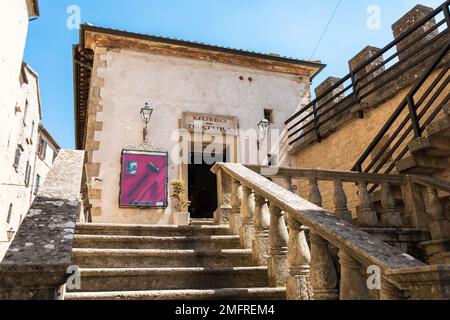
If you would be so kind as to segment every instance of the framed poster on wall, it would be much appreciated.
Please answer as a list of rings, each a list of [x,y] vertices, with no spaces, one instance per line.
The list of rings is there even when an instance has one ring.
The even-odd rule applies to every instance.
[[[122,150],[119,205],[124,208],[166,208],[168,205],[168,154],[165,152],[152,152],[142,151]]]

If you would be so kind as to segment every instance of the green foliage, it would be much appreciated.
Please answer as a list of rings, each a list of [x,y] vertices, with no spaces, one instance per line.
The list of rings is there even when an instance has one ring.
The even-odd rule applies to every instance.
[[[176,179],[171,181],[171,184],[173,188],[171,195],[171,197],[177,200],[176,207],[176,209],[180,212],[187,210],[188,206],[192,203],[188,200],[187,195],[187,189],[185,181],[181,179]]]

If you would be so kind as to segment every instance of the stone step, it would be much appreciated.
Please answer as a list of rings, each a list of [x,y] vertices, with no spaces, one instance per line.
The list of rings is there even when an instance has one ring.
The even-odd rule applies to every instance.
[[[268,287],[268,274],[267,267],[223,267],[201,268],[142,268],[128,269],[124,268],[120,269],[80,269],[81,281],[81,289],[76,291],[88,292],[97,291],[128,291],[151,290],[201,289],[209,289],[243,287]]]
[[[243,267],[248,266],[253,266],[252,255],[251,249],[235,249],[213,250],[168,250],[148,249],[144,250],[124,249],[73,249],[72,263],[82,268],[96,268],[100,267],[107,268],[139,268],[162,267],[213,267],[217,266],[228,267],[239,266]]]
[[[440,157],[450,156],[450,144],[447,138],[435,137],[420,137],[422,138],[417,138],[410,142],[408,146],[409,150],[412,154],[419,154],[423,153],[429,155]]]
[[[444,116],[444,117],[433,121],[426,129],[425,131],[427,136],[429,137],[433,137],[438,136],[442,138],[450,138],[450,116]]]
[[[436,172],[442,170],[449,168],[449,162],[447,158],[444,158],[432,156],[424,156],[414,155],[401,160],[396,163],[396,167],[398,172],[402,174],[418,174],[431,175]]]
[[[208,250],[233,249],[237,249],[241,248],[238,235],[198,236],[187,236],[169,237],[137,236],[103,235],[88,235],[76,234],[74,241],[74,248],[81,248],[116,249],[203,249]]]
[[[228,226],[224,225],[211,225],[201,226],[197,225],[193,226],[155,225],[137,225],[115,224],[92,224],[78,223],[75,231],[76,234],[97,235],[118,235],[141,236],[190,236],[213,235],[230,235],[231,233]]]
[[[103,292],[81,293],[66,293],[65,298],[67,300],[282,300],[286,299],[286,288],[267,288],[231,288],[200,290],[166,290],[144,291],[131,291]]]
[[[190,225],[216,225],[214,219],[207,219],[194,218],[190,219]]]

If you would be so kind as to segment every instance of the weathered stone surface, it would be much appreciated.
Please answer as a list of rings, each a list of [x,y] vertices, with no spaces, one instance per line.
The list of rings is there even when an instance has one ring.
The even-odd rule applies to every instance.
[[[337,247],[344,249],[352,253],[353,258],[357,259],[361,263],[367,265],[378,265],[382,270],[389,269],[397,269],[419,267],[425,264],[408,255],[380,241],[375,239],[367,233],[354,227],[350,224],[339,219],[322,208],[316,206],[296,195],[277,185],[242,165],[238,164],[227,163],[225,164],[215,164],[235,179],[246,181],[246,184],[252,188],[257,195],[261,195],[278,206],[284,211],[289,212],[304,225],[312,229],[316,233]]]
[[[71,264],[74,233],[76,220],[81,208],[80,192],[85,155],[84,151],[75,151],[61,150],[54,163],[54,167],[50,171],[44,185],[33,203],[5,257],[0,265],[0,297],[7,298],[28,299],[32,298],[45,299],[56,296],[56,291],[66,280],[66,268]]]
[[[286,288],[227,288],[228,289],[192,290],[157,290],[153,291],[111,292],[79,293],[69,293],[65,296],[67,300],[228,300],[226,299],[233,300],[276,300],[285,299],[286,293]]]

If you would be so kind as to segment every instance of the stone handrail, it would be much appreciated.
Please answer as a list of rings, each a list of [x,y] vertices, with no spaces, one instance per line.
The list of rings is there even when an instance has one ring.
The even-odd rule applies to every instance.
[[[389,183],[395,185],[401,185],[405,181],[405,176],[401,175],[388,175],[382,174],[364,173],[349,171],[330,170],[322,169],[297,168],[285,167],[274,167],[255,165],[246,165],[246,167],[262,175],[277,178],[282,178],[287,177],[294,178],[305,178],[316,177],[318,180],[329,181],[341,180],[343,182],[352,182],[356,183],[361,182],[369,182],[378,184]]]
[[[221,185],[226,181],[231,182],[231,197],[223,197],[231,199],[230,228],[234,233],[239,234],[242,244],[253,249],[255,260],[261,264],[267,264],[271,286],[286,286],[288,299],[367,299],[371,298],[390,299],[404,299],[406,290],[410,292],[412,297],[416,298],[419,291],[424,296],[426,289],[431,298],[442,298],[435,291],[431,291],[430,283],[425,284],[416,282],[411,287],[405,279],[418,268],[426,268],[425,264],[395,248],[390,246],[312,203],[306,200],[240,164],[226,163],[218,163],[211,170],[222,178]],[[369,290],[366,273],[369,267],[380,272],[380,290]],[[337,290],[337,274],[334,264],[333,248],[337,248],[340,266],[340,288]],[[309,235],[311,252],[307,241]],[[396,277],[390,277],[393,271]]]
[[[57,299],[61,288],[70,276],[67,272],[67,268],[71,265],[75,225],[82,209],[81,193],[83,168],[85,161],[85,151],[60,150],[42,188],[33,202],[0,266],[0,299]]]
[[[397,210],[394,195],[392,191],[393,186],[399,187],[405,184],[406,180],[406,176],[400,175],[391,175],[332,170],[280,167],[274,167],[251,165],[247,167],[264,176],[270,178],[281,178],[283,181],[283,186],[292,191],[292,179],[309,179],[309,192],[308,201],[322,208],[322,195],[318,183],[320,181],[334,181],[334,195],[335,215],[349,222],[353,221],[352,214],[348,207],[348,203],[346,194],[344,190],[343,183],[355,183],[358,188],[359,207],[357,211],[357,220],[355,221],[360,227],[371,228],[400,228],[408,225],[401,216],[400,212]],[[372,184],[376,186],[381,185],[381,204],[383,208],[379,219],[373,205],[372,196],[368,190],[368,184]]]

